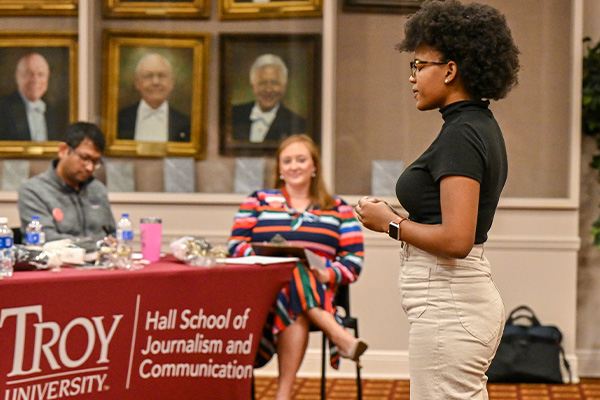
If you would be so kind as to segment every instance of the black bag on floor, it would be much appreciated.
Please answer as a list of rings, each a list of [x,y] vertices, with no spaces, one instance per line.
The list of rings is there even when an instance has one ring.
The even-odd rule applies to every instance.
[[[562,334],[556,326],[543,326],[529,307],[523,305],[516,308],[511,312],[507,320],[498,350],[486,374],[490,382],[505,383],[563,383],[560,365],[561,358],[571,382],[570,366],[564,355],[564,351],[561,345]],[[516,320],[527,320],[527,325],[516,324]]]

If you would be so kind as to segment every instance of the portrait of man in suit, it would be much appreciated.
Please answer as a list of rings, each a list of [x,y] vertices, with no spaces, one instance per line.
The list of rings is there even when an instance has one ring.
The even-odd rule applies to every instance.
[[[165,57],[156,53],[147,53],[138,61],[135,71],[134,85],[140,96],[139,102],[121,109],[118,114],[117,138],[119,139],[149,142],[190,142],[190,116],[177,110],[169,104],[168,99],[175,86],[175,79],[171,62]]]
[[[25,55],[19,59],[14,73],[17,89],[0,99],[0,140],[26,141],[41,142],[58,140],[57,123],[57,115],[53,105],[43,99],[47,91],[50,77],[50,67],[46,59],[41,54],[33,52]]]
[[[247,141],[254,143],[261,143],[267,141],[279,141],[293,134],[300,133],[306,133],[306,119],[302,116],[297,114],[285,106],[282,101],[287,89],[288,79],[288,68],[279,56],[271,54],[263,54],[257,58],[251,66],[249,75],[250,83],[255,101],[234,105],[232,109],[232,136],[233,140]]]
[[[219,151],[221,155],[240,156],[273,156],[282,140],[293,134],[304,133],[320,144],[320,100],[321,52],[320,35],[312,34],[232,34],[221,34],[220,51],[221,74]]]
[[[233,19],[281,18],[290,17],[298,18],[299,17],[318,17],[322,16],[322,8],[323,0],[219,0],[219,17],[224,20]]]

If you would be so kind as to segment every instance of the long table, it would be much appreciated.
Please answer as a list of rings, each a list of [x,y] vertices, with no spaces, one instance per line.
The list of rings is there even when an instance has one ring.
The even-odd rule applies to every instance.
[[[208,268],[193,267],[167,259],[133,271],[78,270],[65,267],[58,271],[15,272],[13,277],[0,280],[0,400],[99,399],[248,399],[251,388],[252,368],[266,315],[281,287],[290,280],[294,261],[265,265],[231,265]]]

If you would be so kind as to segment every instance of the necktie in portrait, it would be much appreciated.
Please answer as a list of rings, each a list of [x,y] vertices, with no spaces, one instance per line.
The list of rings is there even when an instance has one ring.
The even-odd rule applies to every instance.
[[[43,142],[48,140],[46,123],[45,118],[46,104],[41,100],[35,101],[37,102],[30,103],[29,109],[27,115],[30,129],[31,139],[33,141],[39,142]]]

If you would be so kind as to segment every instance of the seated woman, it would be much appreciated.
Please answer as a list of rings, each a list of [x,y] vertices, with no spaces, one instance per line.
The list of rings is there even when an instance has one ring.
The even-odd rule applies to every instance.
[[[358,362],[361,355],[367,348],[366,342],[355,338],[343,328],[333,303],[337,287],[354,282],[360,274],[363,262],[363,238],[361,229],[351,207],[340,198],[333,196],[327,191],[322,177],[320,159],[316,146],[308,135],[293,135],[283,141],[277,152],[277,167],[275,171],[275,190],[259,190],[247,198],[236,215],[228,248],[232,256],[246,256],[254,254],[250,242],[268,242],[276,235],[280,235],[291,245],[303,247],[317,254],[326,268],[322,269],[299,263],[293,272],[292,279],[279,293],[274,308],[268,318],[258,352],[256,366],[262,366],[277,352],[279,363],[279,377],[276,399],[289,399],[297,372],[301,365],[308,342],[310,326],[315,325],[328,335],[332,344],[332,365],[336,368],[339,361],[338,350],[341,356]]]

